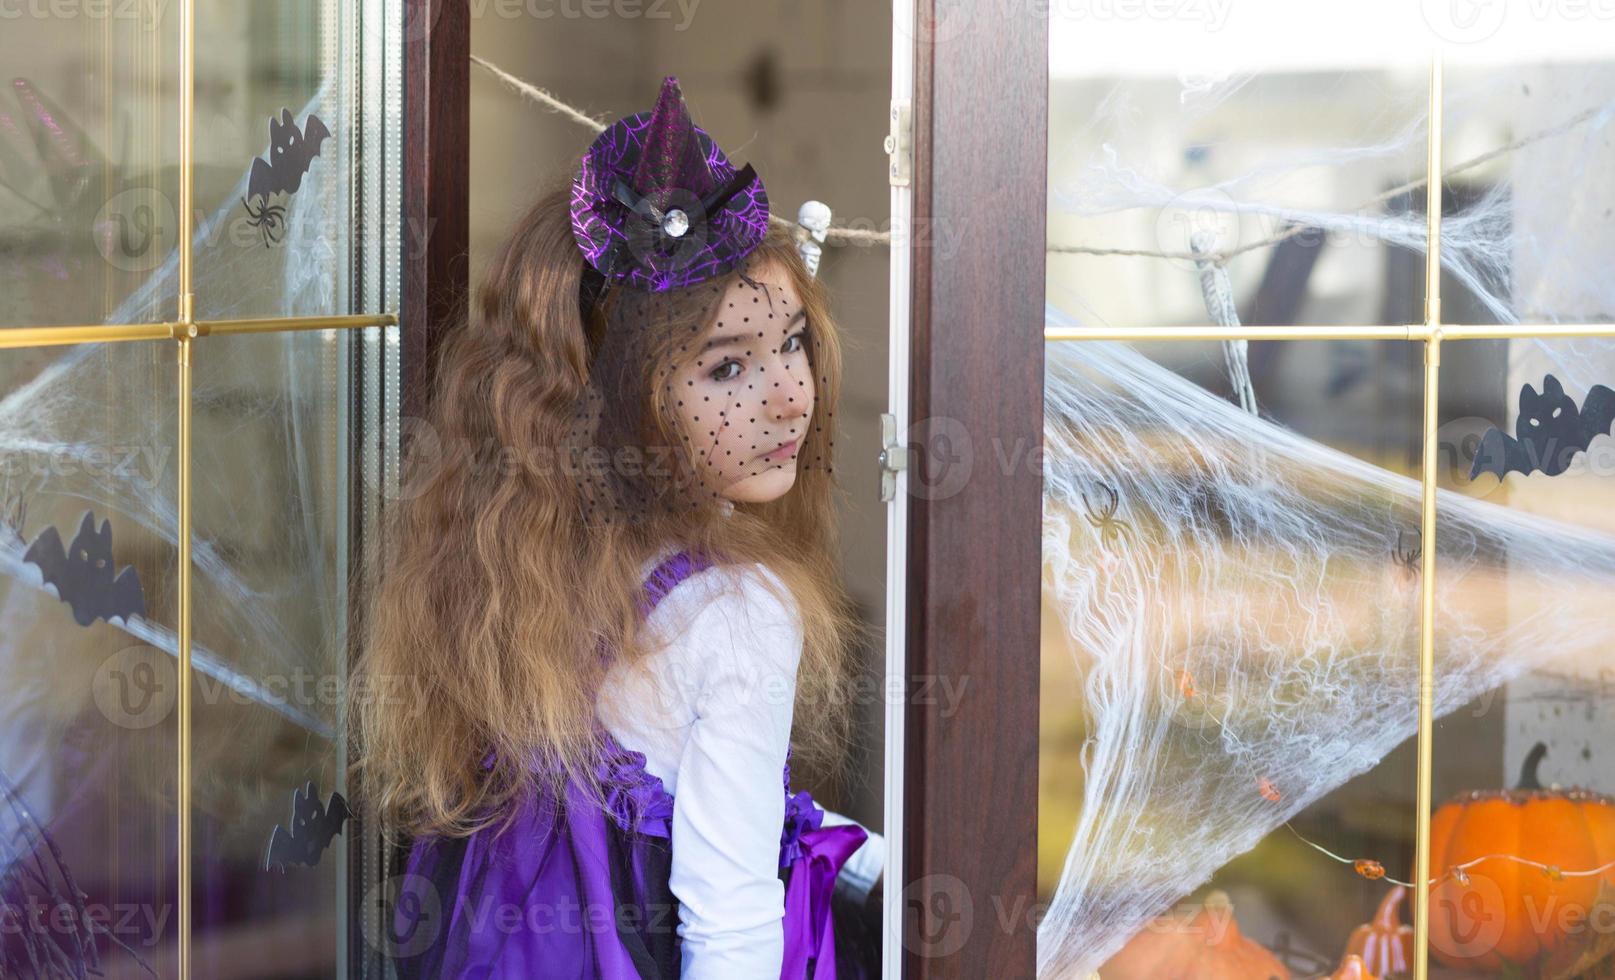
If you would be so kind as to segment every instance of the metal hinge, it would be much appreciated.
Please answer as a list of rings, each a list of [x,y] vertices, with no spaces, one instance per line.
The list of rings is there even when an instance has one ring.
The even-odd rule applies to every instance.
[[[912,107],[910,100],[892,100],[889,119],[889,132],[883,144],[889,158],[889,183],[893,186],[909,186],[912,175],[913,156],[912,149]]]
[[[889,413],[880,413],[881,433],[881,451],[878,458],[880,473],[880,498],[882,502],[889,502],[896,498],[896,474],[900,471],[908,468],[909,452],[908,448],[897,441],[895,416]]]

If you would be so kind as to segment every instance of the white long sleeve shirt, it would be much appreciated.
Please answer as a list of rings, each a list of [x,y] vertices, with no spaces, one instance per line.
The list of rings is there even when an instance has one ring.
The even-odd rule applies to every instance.
[[[781,776],[787,753],[803,634],[794,604],[783,603],[762,584],[768,580],[783,591],[779,578],[762,564],[712,567],[692,574],[665,596],[645,621],[653,645],[664,644],[641,668],[618,665],[607,676],[597,708],[602,721],[623,746],[644,753],[647,767],[673,796],[671,889],[678,902],[683,978],[772,979],[779,976],[783,955],[784,888],[778,876],[779,846],[785,811]],[[884,863],[884,840],[871,831],[868,839],[845,864],[838,880],[861,895],[871,889]],[[856,822],[827,810],[825,825]],[[668,549],[644,566],[645,577],[672,549]]]

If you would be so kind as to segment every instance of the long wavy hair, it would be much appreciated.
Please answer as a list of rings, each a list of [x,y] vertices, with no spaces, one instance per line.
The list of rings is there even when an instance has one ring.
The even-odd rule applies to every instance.
[[[547,779],[558,792],[569,779],[601,799],[593,768],[601,745],[594,697],[612,663],[639,663],[655,649],[640,625],[641,568],[669,542],[738,563],[762,562],[784,582],[804,630],[792,735],[792,769],[834,772],[849,743],[847,681],[853,653],[868,636],[840,582],[830,431],[841,380],[840,345],[822,284],[808,273],[790,236],[773,228],[740,268],[707,283],[658,295],[664,317],[643,349],[652,362],[639,375],[648,389],[700,349],[684,341],[711,328],[720,295],[740,276],[769,262],[787,271],[808,317],[816,398],[798,458],[821,463],[800,467],[793,487],[776,501],[655,511],[641,520],[601,525],[583,520],[587,490],[558,466],[499,465],[497,460],[532,460],[567,447],[601,336],[626,326],[632,303],[613,303],[610,289],[586,319],[579,291],[585,263],[574,239],[568,207],[569,181],[558,179],[515,224],[485,272],[472,313],[441,340],[426,418],[405,452],[401,499],[391,507],[366,572],[354,581],[361,594],[360,643],[348,703],[357,801],[394,833],[462,836],[513,816],[515,797]],[[679,446],[674,416],[662,390],[645,390],[646,424]]]

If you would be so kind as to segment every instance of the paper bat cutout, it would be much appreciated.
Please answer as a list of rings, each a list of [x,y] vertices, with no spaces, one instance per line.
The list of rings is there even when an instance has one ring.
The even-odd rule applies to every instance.
[[[285,206],[270,203],[275,194],[289,196],[297,191],[314,158],[320,155],[321,143],[332,134],[317,115],[311,114],[300,129],[288,110],[283,107],[279,118],[271,118],[269,123],[270,143],[267,158],[255,158],[250,172],[247,193],[242,202],[249,216],[249,224],[260,230],[266,247],[279,240],[284,224]]]
[[[264,870],[271,870],[278,864],[283,874],[287,864],[300,864],[313,868],[334,836],[341,832],[344,824],[351,814],[345,800],[339,792],[333,791],[327,804],[321,807],[313,782],[309,780],[303,789],[294,791],[290,829],[276,824],[268,845]]]
[[[93,510],[85,512],[70,548],[64,550],[55,526],[47,526],[24,553],[23,560],[38,566],[45,583],[54,586],[59,599],[71,606],[75,620],[80,626],[90,626],[98,617],[110,621],[121,618],[126,625],[132,616],[145,616],[143,592],[134,566],[127,566],[114,577],[110,521],[103,519],[98,532],[94,527]]]
[[[1608,433],[1615,418],[1615,391],[1603,385],[1593,385],[1580,408],[1571,397],[1565,395],[1559,381],[1552,374],[1546,375],[1540,396],[1528,383],[1521,388],[1515,438],[1511,438],[1495,427],[1488,430],[1483,436],[1470,473],[1471,481],[1484,471],[1494,473],[1501,479],[1511,472],[1529,474],[1539,469],[1550,477],[1564,473],[1577,453],[1584,451],[1595,436]]]

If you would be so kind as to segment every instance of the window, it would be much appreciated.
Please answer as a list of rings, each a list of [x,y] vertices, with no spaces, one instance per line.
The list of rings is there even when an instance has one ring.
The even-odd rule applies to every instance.
[[[1568,461],[1566,472],[1486,471],[1487,461],[1544,389],[1563,384],[1567,412],[1597,403],[1614,329],[1589,268],[1603,244],[1587,223],[1601,192],[1587,176],[1611,91],[1575,37],[1590,27],[1566,9],[1533,15],[1498,4],[1481,23],[1425,6],[1420,24],[1314,7],[1212,27],[1178,4],[1172,14],[1051,22],[1048,302],[1039,749],[1037,965],[1049,975],[1155,976],[1173,944],[1205,960],[1228,950],[1227,908],[1264,957],[1295,975],[1332,975],[1378,907],[1429,930],[1402,937],[1411,974],[1469,976],[1605,956],[1598,885],[1615,858],[1568,831],[1539,825],[1499,837],[1452,834],[1474,791],[1499,800],[1519,781],[1559,807],[1585,805],[1568,787],[1613,790],[1596,748],[1605,725],[1607,621],[1593,596],[1605,594],[1599,445],[1560,443],[1539,459]],[[1354,28],[1386,40],[1382,49],[1354,43]],[[1428,873],[1429,889],[1396,889]]]
[[[271,957],[285,976],[342,975],[361,959],[354,886],[369,869],[365,835],[351,822],[334,838],[303,826],[345,788],[340,692],[347,664],[348,566],[386,500],[400,413],[400,350],[421,336],[398,326],[404,279],[437,255],[410,252],[403,214],[421,190],[404,185],[404,65],[435,37],[417,4],[330,1],[13,4],[0,13],[0,54],[10,82],[0,100],[0,326],[7,534],[0,675],[0,899],[11,925],[0,939],[0,974],[69,973],[222,977]]]

